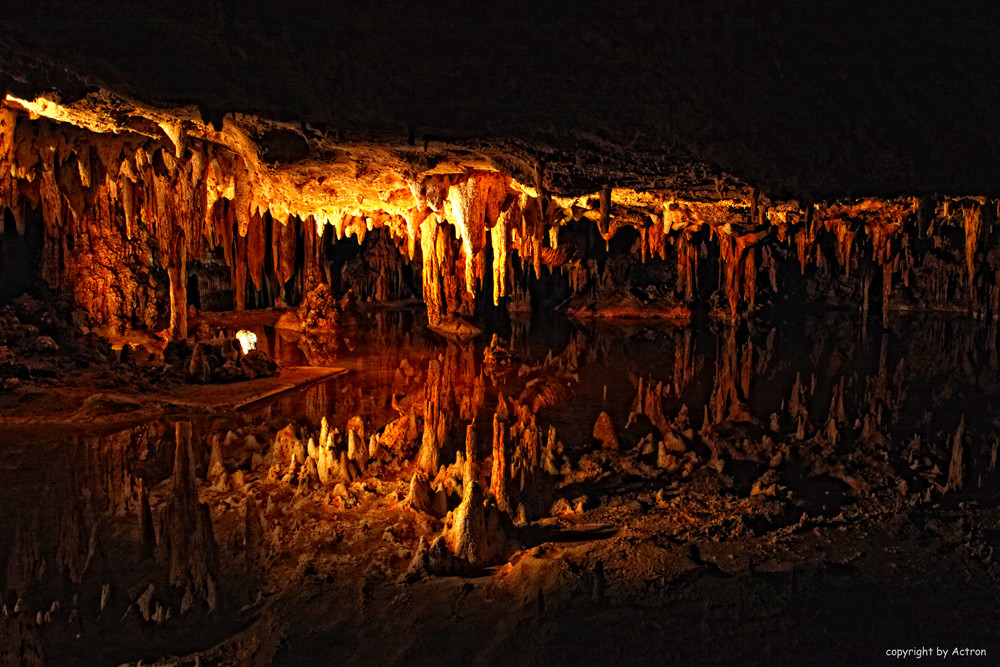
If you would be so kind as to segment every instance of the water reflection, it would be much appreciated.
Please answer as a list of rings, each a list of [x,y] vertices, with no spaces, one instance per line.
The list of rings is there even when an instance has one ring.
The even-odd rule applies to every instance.
[[[997,324],[962,318],[928,317],[893,320],[889,331],[865,330],[858,315],[835,313],[790,318],[770,325],[665,327],[592,325],[580,328],[561,320],[520,321],[497,333],[506,358],[483,368],[488,336],[466,343],[448,342],[414,327],[410,313],[378,313],[371,328],[347,335],[312,336],[256,327],[257,342],[284,365],[334,365],[350,369],[351,374],[227,414],[193,416],[192,464],[198,479],[205,479],[213,440],[231,433],[266,444],[290,421],[318,431],[324,419],[343,432],[355,417],[369,434],[413,412],[414,404],[431,406],[443,464],[465,449],[466,424],[475,423],[481,441],[489,442],[492,416],[501,394],[534,406],[541,434],[553,426],[572,464],[593,447],[595,421],[606,411],[624,451],[667,437],[667,431],[701,432],[701,442],[718,458],[787,462],[798,454],[792,447],[776,458],[777,442],[793,442],[848,460],[859,450],[884,461],[915,493],[960,490],[967,496],[994,493],[998,431]],[[17,606],[39,622],[18,631],[45,634],[49,654],[71,659],[72,637],[82,633],[93,642],[113,631],[155,566],[139,560],[144,493],[155,508],[164,482],[174,473],[176,448],[174,422],[163,418],[115,432],[91,434],[43,429],[4,431],[0,480],[0,602],[11,611]],[[131,639],[116,637],[101,655],[118,660],[146,654],[147,633]],[[163,646],[198,635],[189,624],[175,626]],[[226,607],[230,612],[253,601],[240,598]],[[257,474],[250,459],[240,464],[247,475]],[[220,585],[231,586],[240,573],[230,572]],[[223,553],[237,553],[242,545],[222,545]],[[962,480],[954,483],[956,451]]]

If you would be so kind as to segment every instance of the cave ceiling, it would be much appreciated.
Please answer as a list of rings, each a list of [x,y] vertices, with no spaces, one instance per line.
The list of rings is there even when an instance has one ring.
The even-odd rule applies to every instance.
[[[14,2],[0,23],[0,86],[15,99],[59,102],[73,118],[96,129],[159,136],[180,130],[213,142],[250,148],[269,166],[296,181],[316,179],[320,167],[337,173],[386,167],[440,173],[488,165],[533,187],[537,169],[552,193],[574,197],[606,187],[711,195],[720,178],[761,188],[775,197],[817,199],[931,193],[993,195],[1000,139],[993,128],[1000,101],[995,82],[1000,66],[991,38],[992,12],[982,5],[950,5],[947,11],[904,3],[870,3],[861,9],[788,3],[643,3],[625,8],[575,3],[494,3],[482,8],[445,2],[428,9],[393,1],[363,5],[300,2],[292,8],[263,3],[220,3],[171,2],[168,11],[143,3]]]

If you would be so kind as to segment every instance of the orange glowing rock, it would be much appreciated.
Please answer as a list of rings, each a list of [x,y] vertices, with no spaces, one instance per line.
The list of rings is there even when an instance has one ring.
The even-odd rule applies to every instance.
[[[599,415],[595,423],[593,430],[593,436],[601,445],[601,449],[617,451],[621,448],[611,418],[606,412],[602,411]]]

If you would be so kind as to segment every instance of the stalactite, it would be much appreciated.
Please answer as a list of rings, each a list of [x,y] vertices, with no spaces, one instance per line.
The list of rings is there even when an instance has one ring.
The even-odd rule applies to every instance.
[[[852,254],[855,239],[857,232],[851,230],[849,224],[842,220],[838,220],[835,226],[835,232],[837,236],[837,244],[838,258],[844,268],[846,277],[850,278]]]
[[[968,275],[968,289],[970,301],[975,307],[975,287],[976,265],[976,256],[982,234],[982,218],[981,207],[977,204],[962,209],[965,235],[965,258]]]
[[[677,291],[683,292],[685,301],[689,303],[694,299],[694,292],[697,287],[698,253],[691,240],[689,229],[682,229],[677,239],[677,270],[678,282]]]
[[[965,480],[965,462],[964,443],[966,426],[964,414],[952,439],[952,447],[946,486],[947,491],[958,491],[962,490]]]
[[[782,262],[797,254],[809,290],[868,302],[874,264],[881,268],[883,324],[893,308],[925,302],[935,307],[997,313],[1000,303],[996,263],[983,248],[996,204],[976,199],[942,200],[937,211],[932,199],[859,200],[846,204],[806,204],[770,201],[761,191],[735,189],[733,199],[704,202],[610,187],[572,199],[548,193],[497,172],[467,166],[452,173],[419,173],[391,165],[378,175],[334,176],[336,181],[288,181],[284,172],[264,165],[257,154],[217,133],[200,135],[187,124],[157,120],[164,134],[100,134],[44,119],[32,120],[9,104],[0,104],[0,206],[11,210],[19,231],[23,231],[26,207],[39,206],[44,227],[43,275],[54,287],[68,291],[97,327],[153,326],[167,309],[176,313],[171,336],[180,336],[181,295],[189,267],[202,270],[220,247],[229,278],[217,281],[220,289],[233,289],[237,309],[243,307],[249,281],[256,306],[262,290],[269,289],[275,302],[294,301],[316,283],[329,281],[322,230],[330,223],[335,240],[354,235],[361,243],[376,230],[385,230],[375,244],[366,244],[380,269],[367,294],[378,302],[398,295],[403,273],[393,257],[398,252],[414,257],[419,242],[423,261],[422,290],[432,326],[444,319],[472,317],[485,275],[485,243],[493,245],[492,291],[495,304],[526,285],[513,285],[513,253],[540,278],[543,266],[562,271],[574,291],[586,290],[596,270],[559,235],[562,220],[595,222],[606,243],[626,226],[637,229],[636,260],[666,259],[668,240],[676,253],[676,294],[690,304],[697,299],[700,252],[694,235],[707,226],[719,249],[722,279],[719,287],[731,317],[758,306],[757,272],[766,270],[771,292],[776,292]],[[921,234],[931,234],[935,252],[916,250],[900,232],[912,220]],[[965,251],[940,230],[965,223]],[[952,292],[961,280],[965,273],[969,298],[956,300]],[[829,240],[845,278],[830,272]],[[158,284],[157,262],[167,270],[169,285]],[[964,254],[964,273],[951,266]],[[908,288],[905,297],[893,292],[899,283]],[[269,242],[273,263],[265,268]],[[179,245],[187,246],[182,267]],[[777,244],[764,238],[774,230]]]
[[[445,313],[448,317],[463,316],[471,316],[471,310],[468,306],[469,302],[464,296],[469,294],[464,288],[464,282],[460,281],[458,277],[464,266],[460,266],[456,257],[453,236],[443,227],[438,233],[436,239],[436,265],[439,272],[444,301]]]
[[[645,415],[662,436],[668,433],[671,429],[663,413],[662,405],[663,387],[662,381],[653,386],[652,381],[646,382],[640,377],[638,383],[637,393],[633,403],[632,410],[626,428],[628,428],[634,417],[640,414]]]
[[[606,186],[600,190],[600,210],[599,231],[606,239],[610,229],[612,190]]]
[[[266,251],[266,233],[265,220],[256,212],[250,217],[246,238],[246,251],[248,270],[249,275],[254,285],[255,289],[260,290],[262,286],[264,277],[264,266]]]
[[[175,453],[171,496],[161,518],[159,537],[159,548],[169,568],[169,580],[171,585],[181,586],[192,585],[206,600],[213,610],[218,602],[218,547],[215,539],[208,505],[199,502],[192,449],[192,428],[190,422],[177,422],[175,428],[176,449]]]
[[[795,232],[794,237],[799,265],[801,274],[805,275],[807,266],[811,263],[812,255],[816,249],[816,239],[815,208],[811,204],[805,207],[803,224],[802,228]]]
[[[738,344],[735,328],[730,328],[724,342],[720,344],[712,393],[709,403],[710,410],[714,423],[725,421],[753,421],[743,399],[748,393],[753,371],[753,347],[749,341],[743,346]]]
[[[170,308],[170,340],[177,341],[186,339],[188,334],[187,291],[186,266],[187,259],[186,246],[183,242],[183,236],[179,234],[179,242],[175,246],[176,250],[172,252],[173,256],[167,267],[169,282]]]
[[[893,274],[892,265],[887,262],[882,265],[883,270],[882,287],[882,324],[883,328],[888,329],[889,323],[890,302],[892,290],[892,280]]]
[[[482,252],[485,242],[485,230],[493,225],[499,216],[499,209],[507,194],[506,184],[502,176],[486,173],[474,173],[452,185],[449,191],[448,200],[451,206],[455,226],[462,245],[465,262],[465,290],[470,293],[476,293],[477,284],[482,281]]]
[[[437,238],[439,234],[439,226],[435,218],[429,216],[423,220],[420,227],[421,235],[423,297],[428,316],[429,324],[434,325],[440,322],[442,315],[442,297],[439,273],[439,260],[437,250]]]
[[[246,307],[248,263],[248,241],[246,237],[238,235],[234,239],[234,262],[231,267],[234,296],[234,306],[236,311],[244,311]]]
[[[278,236],[274,252],[277,263],[275,272],[281,282],[286,285],[293,277],[295,272],[295,259],[297,248],[297,230],[299,223],[298,218],[289,218],[286,224],[281,224],[276,220],[275,229]]]
[[[0,106],[0,210],[4,207],[12,209],[18,205],[16,193],[16,180],[11,172],[15,167],[15,137],[17,122],[17,112],[12,109]],[[23,233],[19,226],[19,233]]]
[[[510,253],[512,242],[512,230],[521,218],[521,206],[515,198],[511,198],[508,207],[500,213],[498,220],[491,230],[491,238],[493,254],[493,297],[495,306],[499,305],[499,299],[508,295],[512,272]]]
[[[647,248],[647,253],[651,256],[658,256],[661,261],[666,261],[668,238],[663,226],[654,218],[652,218],[650,224],[644,227],[645,233],[644,241]]]
[[[753,306],[756,296],[756,267],[755,254],[753,246],[769,234],[768,230],[745,234],[738,236],[719,230],[717,234],[725,277],[724,290],[730,306],[730,316],[736,317],[739,304],[744,301]]]

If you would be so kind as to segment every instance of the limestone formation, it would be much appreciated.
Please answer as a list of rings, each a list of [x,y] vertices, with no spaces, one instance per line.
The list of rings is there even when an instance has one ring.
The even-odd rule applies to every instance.
[[[595,423],[593,430],[593,437],[600,445],[602,449],[614,451],[618,451],[620,447],[619,441],[610,417],[607,413],[602,411],[599,415]]]
[[[818,280],[840,282],[865,311],[872,274],[881,273],[883,324],[891,311],[906,306],[896,288],[919,286],[930,304],[948,307],[950,286],[963,285],[959,307],[978,314],[998,313],[1000,292],[983,278],[992,269],[981,259],[996,206],[986,198],[922,200],[906,198],[804,206],[798,202],[771,200],[756,189],[738,184],[736,198],[708,201],[616,187],[574,197],[543,193],[512,174],[466,167],[417,175],[401,170],[383,153],[386,171],[376,182],[361,176],[316,179],[315,187],[301,188],[296,166],[269,170],[234,123],[222,134],[201,123],[184,122],[183,154],[169,134],[154,138],[116,125],[118,117],[94,107],[83,109],[46,100],[9,97],[3,104],[0,206],[11,211],[22,234],[26,208],[38,208],[52,245],[43,258],[43,272],[53,285],[66,290],[94,323],[120,329],[135,320],[152,327],[158,309],[170,311],[169,337],[176,342],[188,337],[188,273],[212,251],[220,251],[233,289],[233,309],[242,310],[271,286],[299,284],[304,321],[329,328],[343,309],[331,296],[317,240],[329,226],[336,240],[386,229],[387,253],[370,258],[377,276],[392,275],[421,248],[423,298],[432,326],[459,323],[470,317],[486,276],[486,245],[494,257],[491,291],[496,302],[526,288],[514,281],[512,257],[539,276],[543,264],[567,274],[577,293],[600,299],[601,286],[558,242],[565,220],[589,220],[610,238],[629,226],[639,233],[635,259],[664,258],[671,243],[677,252],[675,305],[692,302],[698,288],[716,289],[730,320],[755,309],[762,292],[776,296],[782,289],[779,262],[796,262],[802,271],[815,266]],[[904,231],[917,217],[961,229],[962,245],[946,249],[960,264],[954,267],[913,253]],[[708,241],[722,268],[715,286],[697,285],[698,253],[692,240],[699,229],[710,230]],[[248,375],[259,376],[266,365],[254,358],[234,362]],[[394,290],[378,279],[364,296],[382,299]],[[836,255],[828,259],[820,249],[824,237],[833,240]],[[156,264],[143,250],[152,239],[161,249]],[[154,113],[130,103],[138,117]],[[306,248],[301,266],[295,259],[302,243]],[[833,276],[831,262],[841,266],[842,276]],[[31,115],[47,117],[56,124],[31,120]],[[205,375],[199,359],[193,376]],[[112,269],[107,257],[122,258]],[[279,289],[269,299],[284,301]],[[55,247],[67,248],[60,261]]]
[[[428,11],[396,16],[400,33],[421,34],[443,86],[473,97],[478,86],[514,121],[482,123],[490,137],[450,131],[476,108],[472,99],[438,118],[414,90],[441,101],[440,91],[413,84],[411,68],[383,67],[412,48],[375,49],[379,10],[312,41],[277,27],[250,50],[236,37],[258,14],[211,1],[177,52],[196,53],[209,92],[246,64],[283,66],[297,52],[339,54],[324,79],[304,70],[241,79],[190,106],[182,90],[148,101],[157,84],[136,72],[120,72],[128,96],[68,65],[33,61],[23,27],[0,35],[0,364],[4,461],[0,531],[0,665],[50,662],[155,660],[187,665],[287,663],[329,647],[331,662],[479,662],[517,653],[528,663],[574,658],[601,644],[626,664],[638,644],[657,643],[645,656],[689,659],[707,636],[709,663],[752,654],[782,664],[777,636],[828,637],[829,585],[854,593],[876,572],[881,586],[904,582],[898,624],[942,616],[912,603],[912,583],[938,567],[947,586],[974,593],[956,613],[965,637],[991,640],[996,540],[987,500],[996,496],[1000,232],[990,166],[999,134],[967,123],[994,108],[992,77],[979,75],[979,106],[963,105],[954,67],[928,56],[936,85],[917,85],[883,57],[877,86],[860,85],[857,68],[824,63],[872,112],[873,122],[848,123],[821,87],[781,61],[789,51],[803,62],[828,51],[829,31],[808,31],[809,49],[795,49],[794,35],[765,40],[776,11],[728,14],[716,37],[725,53],[724,96],[710,78],[686,88],[686,72],[713,74],[703,33],[679,21],[663,32],[640,11],[641,40],[619,37],[624,13],[606,6],[585,21],[551,21],[548,9],[507,26],[505,38],[550,25],[561,57],[594,59],[539,88],[487,51],[469,60],[461,47],[488,34],[485,25],[463,36],[414,28]],[[886,140],[897,134],[920,146],[928,165],[946,158],[968,133],[983,153],[956,182],[984,186],[941,191],[935,179],[914,180],[911,192],[884,185],[916,172]],[[996,57],[986,43],[920,13],[919,48],[940,32],[971,73]],[[652,57],[675,48],[690,52],[647,87],[640,76],[609,77],[632,48]],[[193,385],[258,380],[282,372],[282,366],[338,366],[350,373],[283,393],[283,379],[220,389]],[[586,125],[516,132],[521,98],[588,117]],[[812,119],[777,113],[772,133],[754,120],[806,81]],[[948,134],[927,138],[920,110],[940,99],[955,115]],[[834,148],[794,143],[805,121],[827,130],[841,124]],[[883,181],[837,181],[860,154]],[[664,120],[632,106],[631,98],[671,101]],[[166,422],[191,407],[178,393],[206,402],[196,421]],[[601,121],[600,107],[619,108],[629,136]],[[867,38],[902,58],[892,28]],[[285,116],[304,80],[314,101]],[[909,80],[903,100],[870,93]],[[140,65],[159,49],[119,47]],[[854,605],[862,620],[886,616],[876,605]],[[497,76],[462,78],[469,61]],[[402,580],[456,576],[397,591]],[[360,76],[348,66],[358,52],[371,67]],[[387,90],[415,117],[396,118]],[[173,642],[202,649],[185,657],[170,653]],[[97,67],[118,80],[113,52]],[[576,321],[571,327],[545,318],[553,309]],[[350,102],[356,89],[372,97],[359,111]],[[713,26],[713,3],[695,16]],[[30,431],[53,424],[52,441]],[[219,405],[263,398],[236,411]],[[800,165],[841,164],[813,173]],[[607,96],[627,84],[630,98]]]
[[[223,488],[227,485],[228,477],[227,472],[223,461],[222,444],[221,437],[217,434],[212,436],[211,441],[211,451],[207,474],[207,479],[212,483],[214,488]]]
[[[160,518],[159,549],[169,573],[169,584],[176,586],[191,585],[206,601],[211,608],[215,607],[218,601],[219,562],[218,553],[209,506],[199,501],[192,451],[192,427],[190,422],[176,422],[175,427],[176,443],[171,494]]]
[[[207,361],[201,343],[195,345],[190,361],[188,371],[188,376],[191,381],[203,384],[209,382],[212,376],[211,369]]]
[[[420,472],[416,472],[411,479],[408,494],[404,501],[406,505],[419,512],[430,513],[432,509],[431,500],[431,488],[426,474]]]
[[[490,493],[501,510],[512,517],[516,512],[516,501],[514,487],[511,480],[510,457],[512,453],[511,449],[509,411],[501,393],[498,408],[493,420],[492,467],[490,478]]]

